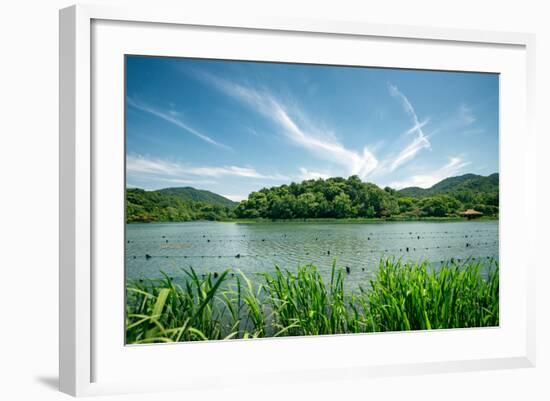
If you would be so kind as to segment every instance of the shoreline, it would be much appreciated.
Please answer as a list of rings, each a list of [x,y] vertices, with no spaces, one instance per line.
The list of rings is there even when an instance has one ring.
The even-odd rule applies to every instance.
[[[220,221],[221,222],[230,222],[240,224],[268,224],[272,223],[276,224],[283,223],[324,223],[347,224],[380,224],[389,223],[412,222],[463,222],[486,221],[499,221],[498,217],[486,217],[478,218],[474,220],[460,217],[435,217],[417,218],[413,219],[409,218],[404,218],[394,217],[392,218],[317,218],[295,219],[279,219],[275,220],[267,219],[235,219]]]
[[[453,216],[448,217],[435,217],[413,218],[401,217],[379,218],[311,218],[289,219],[266,219],[262,218],[254,219],[236,219],[214,220],[193,220],[171,221],[136,221],[126,222],[126,224],[148,224],[171,223],[204,222],[233,223],[238,224],[263,224],[300,223],[313,223],[356,224],[380,224],[389,223],[412,222],[468,222],[491,221],[499,221],[499,217],[495,216],[485,216],[474,219],[468,219],[463,217]]]

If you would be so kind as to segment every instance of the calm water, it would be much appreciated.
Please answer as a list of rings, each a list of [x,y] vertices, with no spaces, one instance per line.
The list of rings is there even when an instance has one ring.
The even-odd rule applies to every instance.
[[[199,274],[209,272],[220,272],[229,267],[239,269],[252,278],[255,273],[273,270],[275,264],[293,271],[299,265],[310,263],[317,265],[325,277],[329,277],[332,262],[335,258],[339,266],[348,266],[352,269],[347,282],[351,288],[368,282],[376,270],[381,256],[387,255],[400,257],[404,260],[425,260],[436,266],[452,258],[462,261],[469,258],[498,258],[498,221],[466,222],[397,222],[373,224],[311,223],[262,223],[248,224],[205,222],[131,224],[126,225],[126,275],[130,279],[159,277],[161,270],[176,278],[182,277],[181,268],[192,266]]]

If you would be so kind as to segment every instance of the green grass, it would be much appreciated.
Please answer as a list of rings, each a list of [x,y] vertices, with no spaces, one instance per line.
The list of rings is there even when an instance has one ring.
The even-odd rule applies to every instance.
[[[312,265],[303,266],[292,272],[275,267],[273,272],[260,274],[256,285],[240,271],[227,270],[215,278],[212,273],[201,277],[192,269],[182,270],[185,277],[182,286],[166,275],[161,279],[129,282],[127,288],[126,341],[131,344],[226,339],[356,333],[413,330],[499,326],[499,277],[498,262],[491,260],[461,264],[449,263],[436,270],[430,269],[426,263],[406,263],[393,259],[383,259],[375,276],[367,287],[354,292],[346,291],[344,284],[347,274],[334,263],[329,281],[325,282],[317,268]]]

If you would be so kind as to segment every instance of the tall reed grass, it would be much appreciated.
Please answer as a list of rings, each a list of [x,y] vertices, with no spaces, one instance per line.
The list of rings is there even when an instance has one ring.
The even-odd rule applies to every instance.
[[[393,259],[383,259],[369,285],[353,292],[345,290],[346,272],[333,263],[329,282],[325,282],[316,266],[308,265],[300,267],[294,272],[276,267],[273,272],[260,274],[254,283],[240,271],[227,270],[215,278],[213,274],[199,276],[193,268],[183,270],[183,284],[176,284],[172,278],[166,275],[161,279],[129,282],[127,286],[126,341],[132,344],[205,340],[356,333],[373,332],[498,326],[499,322],[499,277],[498,262],[490,260],[484,262],[448,263],[437,269],[430,269],[427,263],[406,263]]]

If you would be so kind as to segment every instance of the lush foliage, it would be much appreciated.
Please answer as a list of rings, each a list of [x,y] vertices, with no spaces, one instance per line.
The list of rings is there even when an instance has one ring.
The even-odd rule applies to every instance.
[[[246,201],[241,202],[235,210],[237,217],[252,218],[288,219],[293,218],[321,218],[330,217],[334,218],[355,217],[383,217],[397,214],[399,210],[396,197],[373,184],[362,182],[356,175],[346,179],[338,177],[326,179],[309,180],[298,183],[263,189],[257,192],[252,192]]]
[[[460,176],[447,178],[441,181],[430,188],[426,189],[415,187],[405,188],[397,192],[402,196],[423,199],[443,196],[452,198],[459,202],[465,208],[472,208],[482,212],[487,215],[493,215],[498,214],[499,198],[499,174],[495,173],[486,177],[472,174],[467,174]]]
[[[280,219],[307,218],[385,218],[399,216],[412,218],[453,216],[468,208],[474,208],[489,216],[498,214],[498,176],[496,182],[496,186],[476,186],[469,182],[462,180],[447,179],[435,186],[442,186],[441,190],[430,191],[407,189],[400,191],[387,187],[382,189],[371,183],[362,182],[356,175],[346,179],[338,177],[326,179],[309,180],[298,183],[263,189],[250,194],[247,200],[241,202],[235,210],[235,216],[242,218],[257,218]],[[490,177],[480,177],[486,180]]]
[[[186,202],[198,202],[221,206],[227,207],[229,209],[234,209],[238,204],[222,196],[207,190],[196,189],[191,187],[176,187],[174,188],[166,188],[158,190],[157,192],[164,195],[174,196]]]
[[[193,269],[184,270],[185,278],[181,285],[168,276],[161,280],[134,281],[128,284],[127,292],[126,339],[128,343],[142,343],[308,335],[495,326],[499,324],[499,284],[498,263],[493,261],[481,263],[471,262],[460,265],[454,263],[445,265],[436,271],[429,269],[425,263],[408,263],[387,259],[380,262],[379,270],[368,288],[362,288],[357,292],[346,292],[344,282],[347,276],[345,271],[333,265],[330,281],[326,284],[314,265],[303,266],[292,272],[276,268],[274,272],[261,274],[259,284],[253,284],[244,274],[228,270],[219,275],[215,274],[198,275]]]
[[[161,191],[147,191],[135,188],[126,189],[126,222],[172,221],[209,220],[223,220],[233,215],[231,209],[226,206],[202,201],[186,201],[175,195],[166,194]]]
[[[311,180],[268,188],[264,188],[259,191],[250,193],[247,200],[243,201],[236,207],[234,202],[211,192],[188,187],[182,188],[168,188],[156,191],[147,191],[140,189],[127,189],[127,222],[155,221],[223,220],[232,218],[271,219],[338,218],[390,218],[395,217],[415,219],[426,217],[442,217],[457,216],[459,212],[472,207],[488,216],[497,216],[499,203],[498,186],[498,173],[485,177],[469,174],[464,176],[448,178],[428,189],[408,188],[398,191],[388,187],[382,189],[374,184],[363,182],[355,175],[346,179],[339,177]]]

